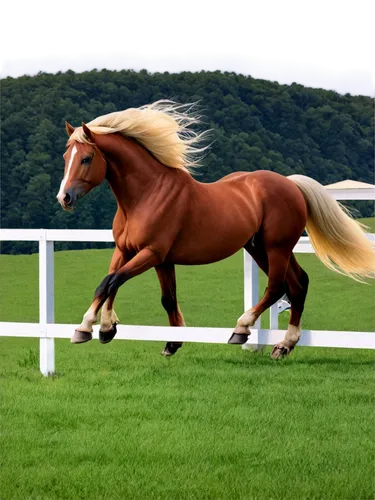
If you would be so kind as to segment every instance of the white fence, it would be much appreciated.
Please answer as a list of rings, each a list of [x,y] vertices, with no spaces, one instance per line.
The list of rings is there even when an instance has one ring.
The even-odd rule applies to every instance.
[[[55,359],[54,338],[70,338],[77,325],[54,324],[54,241],[104,242],[113,242],[112,230],[50,230],[0,229],[0,241],[39,241],[39,323],[0,322],[0,336],[21,337],[40,337],[40,369],[43,375],[47,376],[55,373]],[[118,325],[116,339],[221,343],[226,343],[233,332],[231,328],[137,326]],[[375,349],[375,332],[320,331],[314,330],[303,330],[298,344],[302,346]],[[248,344],[272,345],[280,341],[284,336],[284,330],[278,330],[278,313],[276,304],[270,310],[270,329],[260,329],[260,319],[255,323]],[[258,268],[252,258],[244,251],[244,310],[249,309],[258,302]],[[307,237],[302,237],[294,249],[295,253],[313,253],[313,249]],[[98,326],[94,326],[94,338],[98,338]],[[375,240],[375,234],[368,237]]]

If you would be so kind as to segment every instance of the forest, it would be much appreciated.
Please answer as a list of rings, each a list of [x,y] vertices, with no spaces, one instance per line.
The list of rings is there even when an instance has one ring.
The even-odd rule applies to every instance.
[[[373,99],[365,96],[341,95],[333,91],[308,88],[296,83],[285,85],[228,72],[184,72],[176,74],[127,71],[92,70],[84,73],[67,72],[54,74],[40,73],[35,76],[1,79],[1,228],[110,228],[116,208],[115,199],[105,183],[81,200],[74,212],[64,212],[57,202],[56,196],[64,171],[63,155],[67,138],[64,124],[67,119],[74,127],[104,114],[150,103],[160,99],[170,99],[182,103],[197,102],[203,118],[202,127],[212,129],[210,152],[206,156],[196,178],[201,182],[212,182],[234,171],[272,170],[286,176],[295,173],[311,176],[323,184],[349,179],[374,183],[374,126]],[[28,253],[36,251],[36,244],[28,242],[2,242],[2,253]],[[373,216],[373,204],[365,202],[357,203],[358,215]],[[73,244],[61,243],[56,248],[73,248]],[[92,244],[79,244],[79,248],[86,248]]]

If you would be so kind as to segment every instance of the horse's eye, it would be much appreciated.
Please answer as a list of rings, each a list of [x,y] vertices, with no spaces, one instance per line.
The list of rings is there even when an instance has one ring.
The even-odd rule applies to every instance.
[[[88,156],[86,157],[84,157],[81,162],[83,164],[89,164],[91,161],[92,157]]]

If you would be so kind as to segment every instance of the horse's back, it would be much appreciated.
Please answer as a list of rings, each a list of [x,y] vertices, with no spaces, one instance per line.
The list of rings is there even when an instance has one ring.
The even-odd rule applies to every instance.
[[[261,199],[264,206],[270,203],[281,202],[285,201],[302,212],[306,212],[306,204],[302,193],[295,183],[286,177],[275,172],[264,170],[260,170],[252,172],[235,172],[228,175],[219,180],[216,184],[221,185],[245,186],[253,192],[258,200]]]

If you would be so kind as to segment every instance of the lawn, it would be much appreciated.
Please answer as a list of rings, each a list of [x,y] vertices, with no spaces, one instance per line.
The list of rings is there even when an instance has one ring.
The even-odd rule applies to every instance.
[[[359,219],[360,221],[368,227],[367,231],[373,233],[375,233],[375,217],[370,217],[368,218],[363,218]]]
[[[365,351],[299,348],[285,361],[273,362],[267,354],[252,353],[233,346],[187,344],[174,358],[167,360],[158,355],[160,343],[119,341],[103,347],[96,342],[76,347],[61,339],[55,342],[60,369],[54,378],[45,379],[39,374],[37,366],[37,342],[30,339],[1,339],[2,414],[1,500],[49,499],[121,500],[128,499],[262,499],[306,499],[369,500],[374,498],[374,446],[373,427],[374,399],[373,354]]]
[[[159,356],[163,343],[119,341],[104,346],[95,341],[77,347],[64,340],[56,340],[56,377],[42,378],[38,369],[38,340],[1,338],[1,470],[0,499],[5,500],[124,500],[128,499],[293,500],[368,500],[374,498],[374,356],[372,351],[297,347],[290,358],[277,363],[269,358],[270,347],[263,353],[244,352],[238,346],[187,344],[171,360]],[[223,262],[203,267],[178,267],[177,274],[179,302],[189,326],[233,326],[243,307],[242,257],[240,253]],[[374,331],[374,286],[360,284],[326,270],[313,255],[304,254],[297,257],[310,276],[311,283],[303,324],[303,328]],[[58,252],[55,256],[55,282],[56,322],[78,324],[108,266],[111,250]],[[5,321],[38,321],[38,256],[4,256],[0,257],[0,320]],[[160,304],[159,286],[155,273],[151,271],[123,285],[115,304],[122,323],[167,325],[167,317]],[[285,326],[288,318],[286,312],[280,323]],[[263,277],[259,288],[264,289],[265,281]]]

